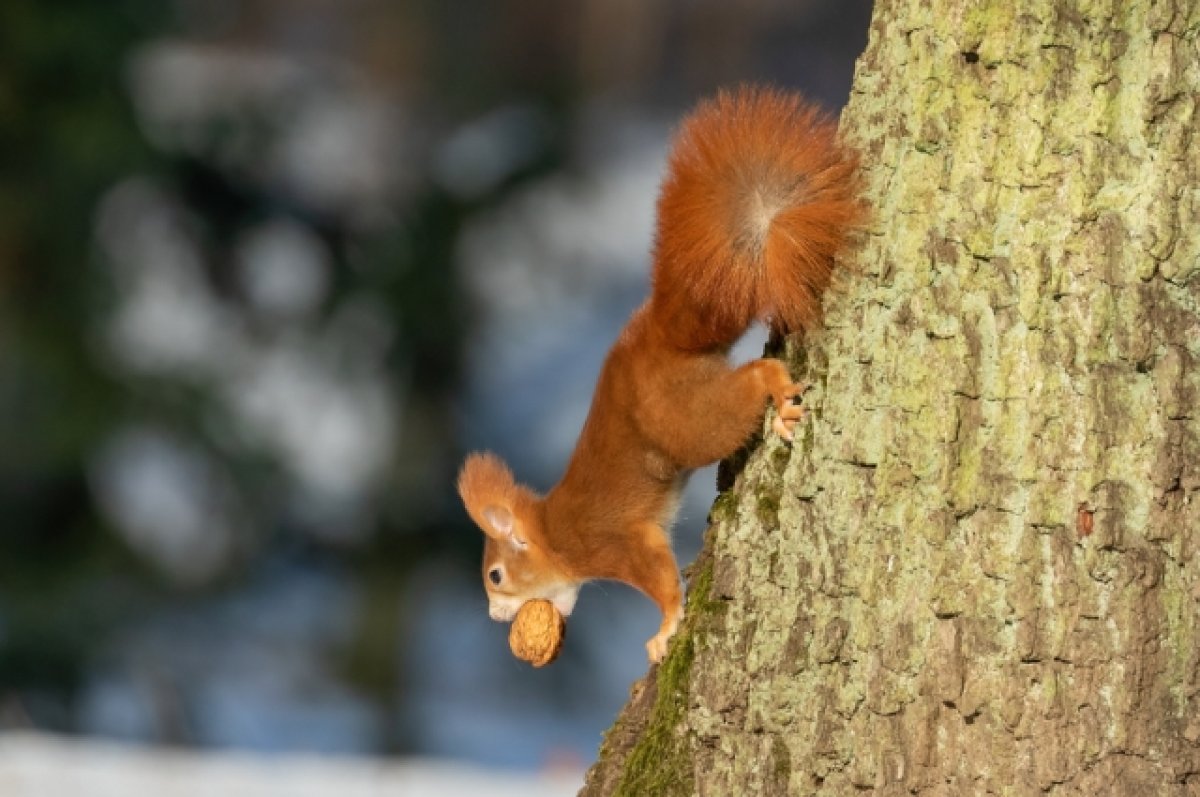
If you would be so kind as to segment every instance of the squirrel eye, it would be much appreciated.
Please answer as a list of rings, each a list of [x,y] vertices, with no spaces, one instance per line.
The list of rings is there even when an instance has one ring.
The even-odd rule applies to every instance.
[[[489,579],[493,585],[500,585],[502,578],[501,568],[495,567],[490,570],[488,574]]]

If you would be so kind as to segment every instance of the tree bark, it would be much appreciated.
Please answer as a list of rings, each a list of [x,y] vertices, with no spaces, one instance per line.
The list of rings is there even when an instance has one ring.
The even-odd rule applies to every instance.
[[[794,446],[769,436],[752,450],[713,509],[704,551],[691,570],[687,619],[666,661],[639,683],[606,740],[582,795],[880,794],[885,795],[1199,795],[1200,791],[1200,262],[1200,158],[1195,139],[1200,99],[1200,0],[895,0],[879,0],[841,132],[862,151],[874,219],[826,302],[825,326],[801,348],[789,342],[793,370],[812,385]]]

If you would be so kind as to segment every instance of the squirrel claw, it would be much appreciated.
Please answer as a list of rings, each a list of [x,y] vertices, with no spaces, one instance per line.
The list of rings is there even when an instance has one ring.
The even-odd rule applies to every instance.
[[[794,424],[796,420],[787,421],[781,415],[777,415],[773,421],[772,428],[780,437],[789,442],[793,442],[793,433],[791,428]]]
[[[790,443],[793,439],[793,428],[796,422],[805,416],[806,410],[798,401],[807,389],[807,385],[797,383],[793,383],[782,390],[776,400],[776,416],[773,421],[772,428],[781,437]]]

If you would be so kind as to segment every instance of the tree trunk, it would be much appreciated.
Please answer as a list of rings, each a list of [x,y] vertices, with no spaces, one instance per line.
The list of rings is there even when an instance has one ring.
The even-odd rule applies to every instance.
[[[1194,140],[1200,101],[1200,0],[922,0],[879,0],[841,130],[863,152],[873,226],[846,265],[852,272],[827,296],[825,328],[790,353],[796,373],[813,385],[794,446],[772,436],[754,449],[714,508],[704,551],[692,569],[686,622],[666,661],[639,684],[604,744],[582,794],[674,795],[891,794],[948,795],[1200,795],[1200,451],[1200,157]]]

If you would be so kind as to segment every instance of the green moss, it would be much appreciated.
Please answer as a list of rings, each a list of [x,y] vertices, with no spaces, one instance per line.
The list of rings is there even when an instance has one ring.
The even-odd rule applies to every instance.
[[[786,446],[778,446],[770,453],[770,458],[773,471],[778,475],[782,475],[786,469],[791,455],[791,449]]]
[[[777,528],[779,524],[778,515],[781,498],[781,485],[776,483],[763,486],[757,495],[756,510],[759,521],[768,528]]]
[[[718,523],[735,520],[736,519],[738,498],[730,489],[718,495],[713,504],[709,514],[709,522],[714,525]]]
[[[693,633],[694,629],[701,626],[704,618],[724,611],[727,605],[721,600],[712,598],[712,586],[714,578],[713,560],[710,554],[702,553],[695,563],[695,576],[690,581],[687,600],[687,613],[681,635]]]
[[[713,568],[711,557],[702,560],[689,588],[685,619],[656,675],[657,694],[647,724],[626,760],[623,776],[614,793],[618,797],[656,797],[660,795],[692,795],[694,791],[694,774],[690,766],[691,756],[685,734],[680,729],[685,713],[690,675],[695,656],[695,639],[697,629],[703,626],[713,614],[723,609],[722,601],[712,599]]]
[[[620,797],[642,797],[652,795],[690,795],[694,793],[694,777],[689,765],[690,757],[685,740],[679,730],[686,704],[687,686],[694,657],[694,643],[686,628],[676,639],[657,673],[657,696],[647,725],[627,759],[623,776],[614,794]]]

